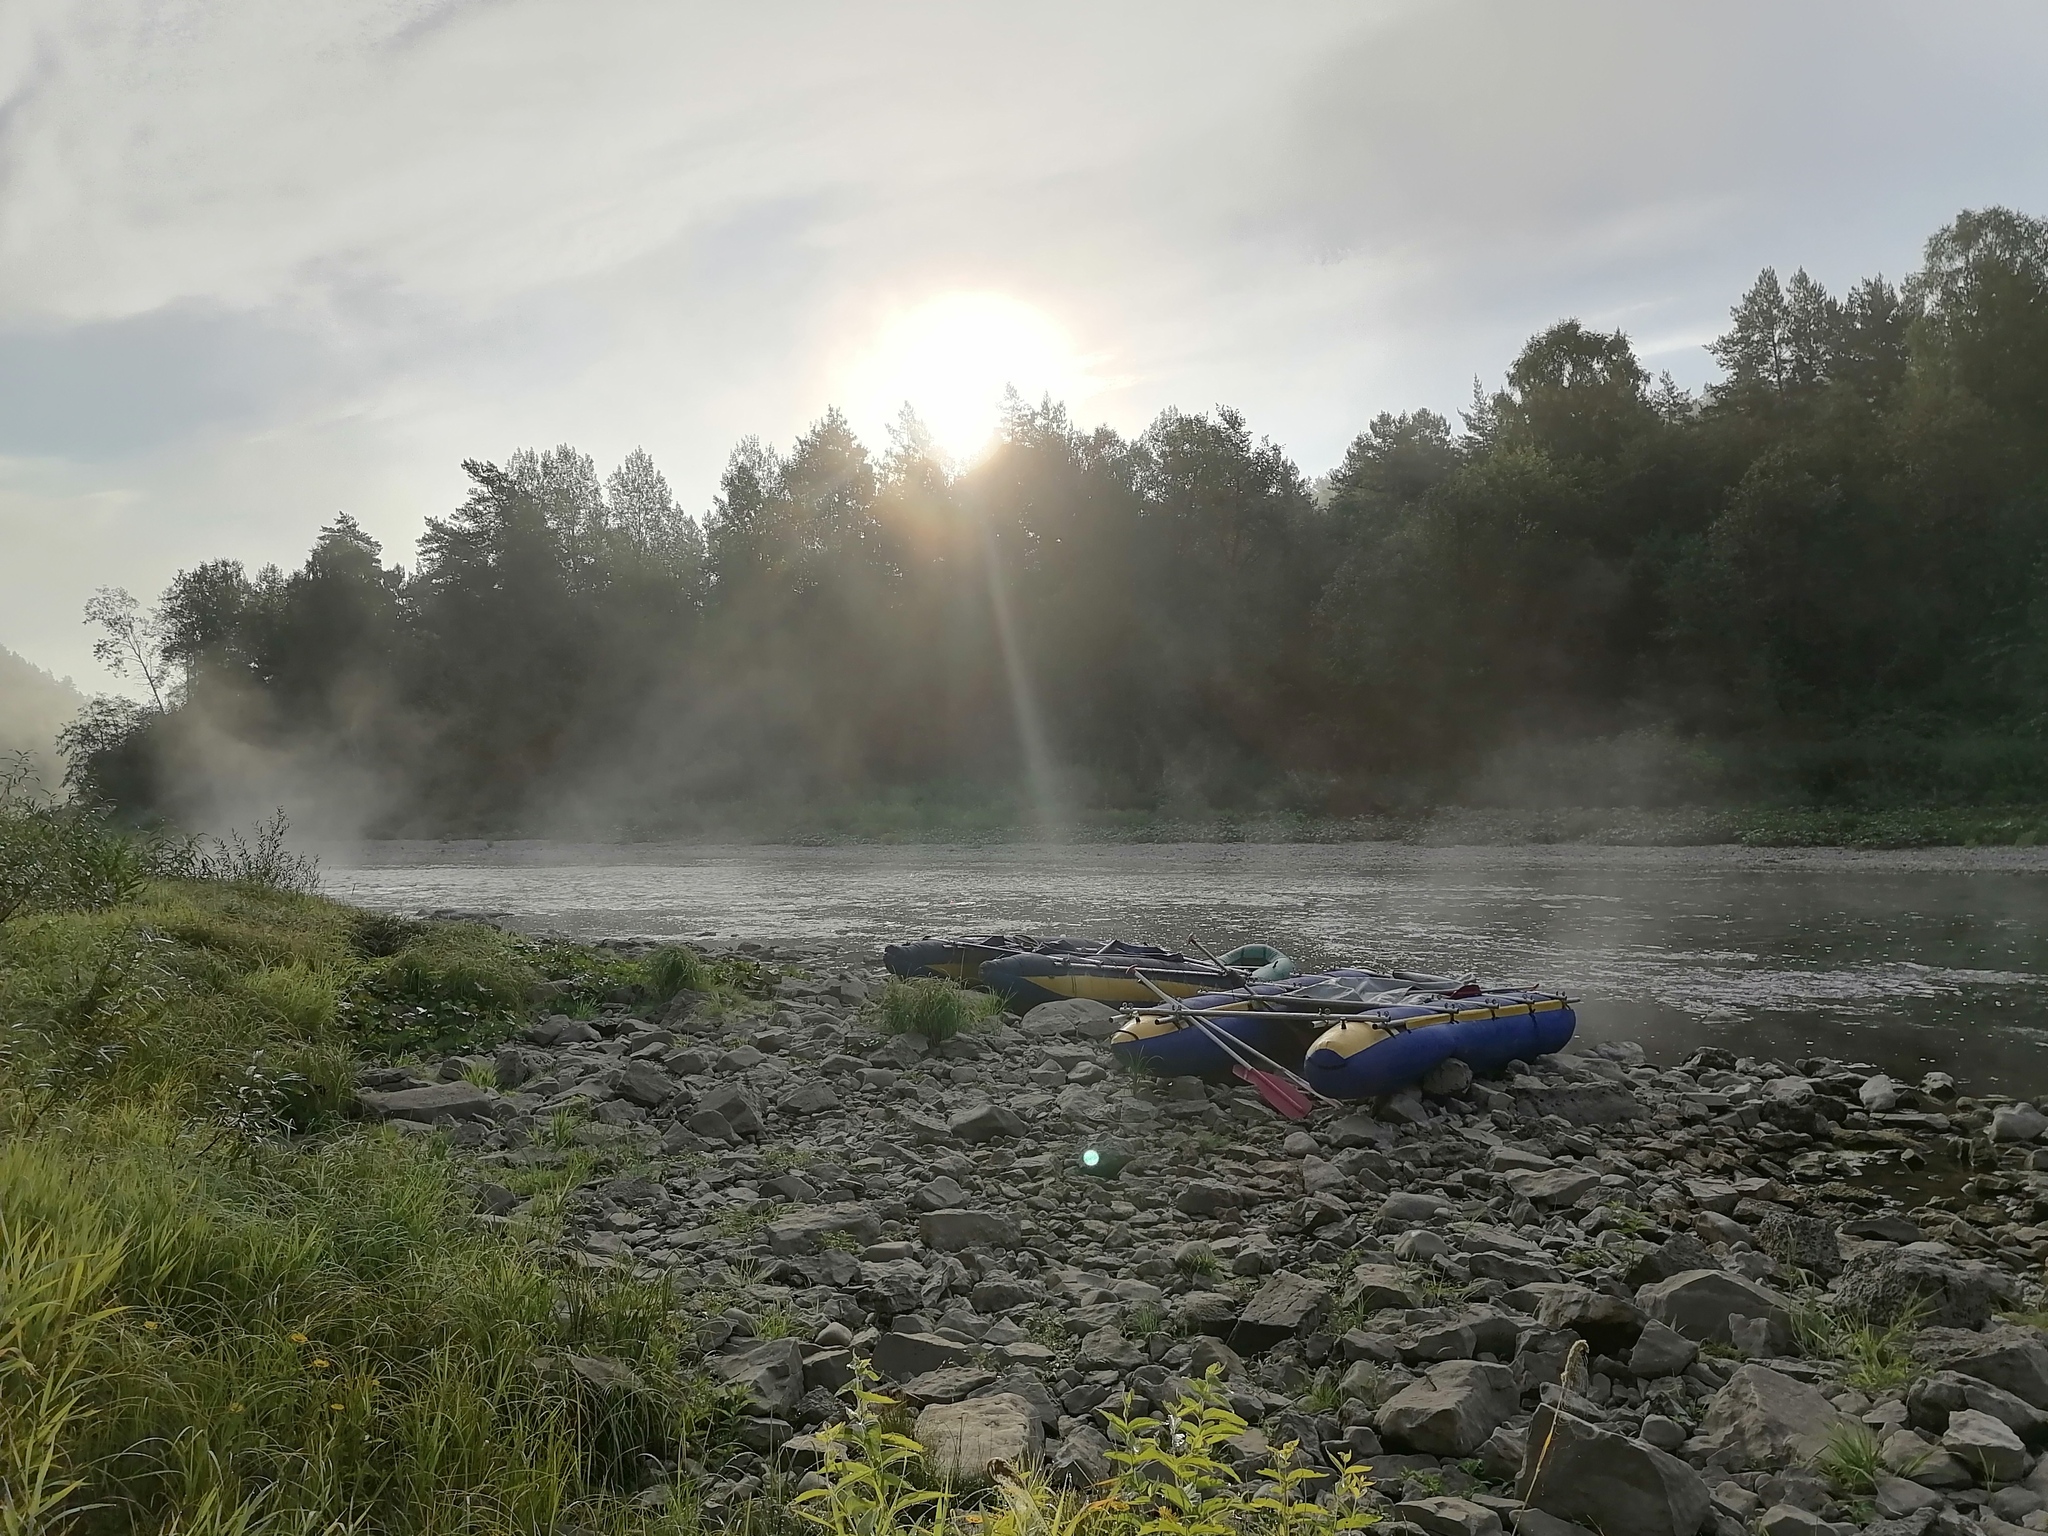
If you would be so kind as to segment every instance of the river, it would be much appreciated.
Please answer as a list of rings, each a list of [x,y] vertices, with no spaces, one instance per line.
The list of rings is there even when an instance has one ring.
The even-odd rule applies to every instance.
[[[1398,845],[1147,845],[1054,847],[729,847],[539,843],[377,843],[325,861],[327,893],[370,907],[409,911],[455,908],[498,915],[523,928],[571,935],[746,939],[872,955],[895,937],[994,931],[1127,937],[1177,944],[1193,932],[1215,950],[1256,939],[1275,943],[1306,966],[1350,961],[1558,985],[1580,999],[1581,1039],[1639,1039],[1657,1062],[1677,1062],[1700,1043],[1783,1059],[1826,1053],[1913,1078],[1938,1067],[1970,1088],[2032,1097],[2048,1089],[2048,850],[1945,850],[1905,853],[1788,850],[1543,847],[1429,849]]]

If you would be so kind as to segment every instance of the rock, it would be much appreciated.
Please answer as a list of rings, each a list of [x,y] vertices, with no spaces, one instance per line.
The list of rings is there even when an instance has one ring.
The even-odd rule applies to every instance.
[[[1842,1263],[1834,1228],[1826,1220],[1773,1208],[1760,1218],[1756,1227],[1758,1248],[1785,1267],[1803,1271],[1821,1280],[1831,1279],[1841,1271]]]
[[[1986,1265],[1906,1248],[1866,1261],[1842,1277],[1836,1290],[1842,1307],[1881,1327],[1917,1313],[1925,1325],[1945,1328],[1978,1329],[1990,1320],[1996,1303],[2013,1296],[2011,1279]]]
[[[1518,1195],[1540,1209],[1553,1209],[1571,1206],[1581,1197],[1598,1187],[1601,1176],[1597,1170],[1571,1166],[1540,1170],[1519,1170],[1506,1173],[1503,1177],[1508,1186]]]
[[[1901,1477],[1881,1475],[1875,1480],[1874,1501],[1879,1514],[1889,1519],[1911,1515],[1921,1510],[1940,1507],[1943,1502],[1939,1494]]]
[[[1647,1110],[1635,1096],[1619,1085],[1604,1083],[1583,1083],[1532,1088],[1516,1087],[1512,1094],[1519,1113],[1538,1120],[1554,1114],[1576,1126],[1603,1126],[1647,1117]]]
[[[1189,1332],[1227,1337],[1242,1309],[1238,1298],[1226,1292],[1194,1291],[1180,1296],[1177,1308],[1178,1315]]]
[[[1888,1113],[1897,1108],[1900,1092],[1899,1085],[1886,1075],[1880,1073],[1865,1079],[1858,1089],[1858,1100],[1866,1111],[1873,1114]]]
[[[1213,1181],[1194,1181],[1181,1190],[1175,1199],[1175,1208],[1184,1214],[1199,1217],[1216,1215],[1236,1209],[1245,1202],[1246,1196],[1238,1187]]]
[[[1760,1536],[1833,1536],[1834,1526],[1815,1513],[1793,1504],[1786,1503],[1773,1506],[1758,1517],[1755,1527]]]
[[[1518,1495],[1527,1503],[1548,1514],[1595,1530],[1631,1536],[1696,1536],[1712,1502],[1705,1483],[1688,1465],[1668,1454],[1544,1405],[1532,1417],[1527,1436],[1527,1451],[1518,1482]]]
[[[1762,1319],[1768,1324],[1768,1340],[1775,1354],[1789,1351],[1792,1341],[1789,1310],[1784,1298],[1757,1282],[1716,1270],[1690,1271],[1642,1288],[1636,1298],[1647,1314],[1697,1343],[1732,1343],[1729,1321],[1731,1315]]]
[[[1095,1000],[1077,998],[1046,1002],[1033,1007],[1023,1015],[1022,1026],[1026,1033],[1039,1038],[1077,1037],[1094,1040],[1107,1040],[1120,1025],[1120,1017],[1114,1008]]]
[[[1708,1270],[1720,1267],[1719,1262],[1707,1247],[1691,1234],[1679,1233],[1667,1239],[1655,1249],[1636,1261],[1625,1274],[1626,1283],[1635,1288],[1673,1278],[1690,1270]]]
[[[1841,1234],[1852,1238],[1880,1240],[1891,1243],[1913,1243],[1923,1241],[1926,1235],[1919,1226],[1910,1220],[1893,1212],[1869,1216],[1856,1217],[1844,1222],[1838,1230]]]
[[[982,1144],[993,1140],[1017,1138],[1026,1134],[1027,1128],[1023,1120],[1008,1108],[991,1103],[977,1106],[963,1111],[949,1119],[947,1128],[950,1135],[969,1144]]]
[[[1689,1436],[1686,1426],[1664,1415],[1653,1413],[1645,1416],[1640,1431],[1640,1439],[1657,1449],[1675,1453],[1684,1445]]]
[[[464,1080],[385,1092],[359,1090],[354,1098],[362,1115],[381,1120],[402,1119],[428,1124],[444,1124],[488,1115],[499,1100],[495,1094]]]
[[[967,1192],[950,1176],[942,1174],[919,1187],[911,1196],[909,1203],[914,1209],[924,1212],[960,1208],[967,1197]]]
[[[1503,1526],[1493,1510],[1458,1497],[1434,1496],[1400,1502],[1393,1508],[1394,1519],[1408,1522],[1430,1536],[1501,1536]]]
[[[1055,1486],[1088,1493],[1110,1478],[1115,1468],[1109,1459],[1112,1447],[1107,1438],[1093,1426],[1080,1421],[1068,1420],[1061,1425],[1061,1433],[1050,1459],[1049,1474]]]
[[[1383,1223],[1406,1225],[1437,1220],[1449,1214],[1451,1209],[1448,1203],[1436,1196],[1423,1193],[1406,1191],[1389,1195],[1381,1206],[1378,1219]]]
[[[621,1071],[616,1090],[617,1097],[644,1108],[656,1108],[668,1101],[676,1093],[676,1085],[661,1069],[645,1061],[629,1061]]]
[[[2033,1329],[2003,1324],[1980,1332],[1950,1328],[1925,1328],[1918,1333],[1913,1344],[1913,1355],[1930,1365],[1969,1376],[2009,1392],[2036,1408],[2048,1409],[2048,1348]]]
[[[1845,1430],[1853,1422],[1813,1388],[1756,1363],[1741,1366],[1713,1398],[1700,1424],[1699,1437],[1729,1453],[1729,1464],[1739,1469],[1760,1470],[1810,1462],[1825,1448],[1830,1434]]]
[[[1510,1287],[1542,1283],[1562,1283],[1563,1272],[1545,1261],[1499,1252],[1483,1251],[1468,1255],[1464,1260],[1465,1266],[1475,1278],[1497,1280]]]
[[[1082,1341],[1076,1353],[1076,1368],[1082,1371],[1103,1370],[1129,1371],[1146,1362],[1146,1351],[1114,1328],[1102,1328],[1090,1332]]]
[[[1991,1139],[1995,1142],[2029,1142],[2037,1140],[2048,1127],[2048,1115],[2044,1115],[2032,1105],[2023,1102],[1997,1108],[1993,1113],[1990,1129]]]
[[[1419,1081],[1418,1085],[1423,1093],[1438,1097],[1450,1097],[1464,1093],[1473,1083],[1474,1075],[1469,1065],[1456,1058],[1447,1058],[1428,1071]]]
[[[743,1091],[736,1085],[729,1084],[714,1089],[699,1100],[695,1107],[697,1114],[710,1113],[722,1117],[737,1137],[748,1140],[758,1138],[762,1129],[757,1113]]]
[[[1355,1305],[1367,1312],[1390,1308],[1411,1309],[1421,1306],[1421,1295],[1399,1266],[1367,1264],[1355,1267],[1343,1293],[1347,1303]]]
[[[1970,1469],[1944,1449],[1909,1429],[1901,1428],[1885,1438],[1880,1448],[1880,1461],[1887,1469],[1924,1487],[1939,1488],[1968,1487],[1974,1479]]]
[[[1514,1519],[1513,1536],[1599,1536],[1579,1524],[1561,1519],[1542,1510],[1525,1505],[1517,1511]]]
[[[1044,1448],[1044,1430],[1033,1404],[1019,1396],[1006,1393],[924,1408],[915,1422],[913,1436],[926,1450],[928,1465],[939,1478],[956,1484],[986,1480],[991,1462],[1020,1469],[1039,1460]]]
[[[994,1274],[986,1276],[975,1285],[970,1295],[970,1303],[977,1312],[991,1315],[1034,1303],[1042,1299],[1042,1292],[1034,1285],[1009,1275]]]
[[[2040,1442],[2048,1437],[2048,1416],[2011,1393],[1980,1380],[1951,1371],[1939,1371],[1919,1378],[1911,1384],[1906,1401],[1909,1423],[1923,1432],[1941,1434],[1954,1413],[1967,1408],[1990,1414],[2025,1441]]]
[[[919,1217],[919,1235],[925,1246],[940,1252],[956,1252],[975,1246],[1007,1247],[1013,1244],[1017,1235],[1016,1223],[1012,1218],[990,1211],[959,1209],[928,1211]]]
[[[1966,1408],[1951,1415],[1940,1442],[1942,1447],[1968,1467],[1985,1483],[1994,1485],[2015,1481],[2026,1473],[2031,1461],[2021,1440],[2012,1430],[1988,1413]]]
[[[686,1129],[698,1138],[722,1144],[736,1142],[740,1139],[724,1116],[712,1111],[698,1110],[691,1113],[685,1122]]]
[[[783,1419],[792,1417],[805,1389],[805,1363],[802,1345],[793,1338],[760,1341],[736,1353],[711,1357],[706,1366],[722,1381],[745,1389],[749,1407],[755,1412]]]
[[[1682,1375],[1699,1356],[1698,1346],[1663,1323],[1652,1320],[1645,1325],[1627,1360],[1629,1371],[1640,1379],[1651,1380],[1663,1377]]]
[[[1389,1442],[1412,1451],[1444,1457],[1469,1457],[1519,1409],[1519,1391],[1513,1374],[1506,1366],[1456,1359],[1431,1366],[1421,1380],[1409,1384],[1385,1403],[1377,1414],[1377,1428]]]
[[[917,1376],[901,1384],[896,1394],[905,1402],[916,1407],[961,1401],[978,1394],[996,1380],[993,1372],[975,1367],[946,1367]]]
[[[973,1352],[970,1346],[931,1333],[890,1331],[876,1336],[869,1358],[878,1374],[887,1381],[908,1380],[943,1368],[964,1365],[971,1361]]]
[[[1570,1331],[1585,1339],[1594,1351],[1623,1358],[1631,1351],[1648,1319],[1643,1309],[1634,1302],[1573,1283],[1549,1287],[1537,1309],[1537,1319],[1545,1329]]]
[[[1240,1315],[1228,1338],[1232,1347],[1242,1353],[1256,1353],[1297,1334],[1313,1332],[1328,1314],[1332,1294],[1327,1286],[1292,1272],[1282,1271],[1270,1277]]]
[[[864,1246],[879,1240],[881,1233],[880,1217],[874,1207],[857,1202],[818,1207],[801,1207],[778,1216],[767,1224],[765,1236],[771,1251],[779,1255],[796,1255],[815,1251],[820,1239],[829,1234],[843,1233]]]
[[[799,1084],[781,1096],[776,1105],[785,1113],[797,1116],[810,1116],[841,1108],[843,1104],[836,1091],[826,1082],[811,1080]]]

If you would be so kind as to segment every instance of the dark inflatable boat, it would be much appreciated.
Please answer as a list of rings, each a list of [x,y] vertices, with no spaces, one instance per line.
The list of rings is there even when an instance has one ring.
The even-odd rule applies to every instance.
[[[1024,936],[991,935],[984,938],[933,938],[885,947],[884,964],[898,976],[943,975],[964,985],[985,987],[1020,1011],[1044,1002],[1083,997],[1112,1004],[1139,1003],[1157,998],[1153,986],[1173,997],[1182,997],[1279,979],[1293,973],[1292,961],[1271,946],[1255,943],[1232,950],[1213,962],[1151,945],[1058,938],[1037,943]]]

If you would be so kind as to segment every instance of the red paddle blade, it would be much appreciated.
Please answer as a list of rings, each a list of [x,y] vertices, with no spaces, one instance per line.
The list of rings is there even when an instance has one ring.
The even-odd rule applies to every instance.
[[[1264,1102],[1286,1117],[1295,1120],[1304,1120],[1310,1117],[1313,1106],[1307,1097],[1275,1075],[1257,1070],[1243,1064],[1236,1064],[1233,1069],[1235,1075],[1251,1084]]]

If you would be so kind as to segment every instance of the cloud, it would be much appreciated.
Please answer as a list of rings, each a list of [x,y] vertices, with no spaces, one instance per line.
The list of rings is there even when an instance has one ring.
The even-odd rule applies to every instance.
[[[986,7],[913,0],[859,7],[807,0],[744,7],[631,0],[340,0],[316,8],[239,0],[24,0],[0,9],[0,456],[0,642],[90,680],[77,606],[100,581],[154,592],[177,567],[217,555],[295,562],[313,528],[346,507],[404,556],[423,521],[460,495],[459,459],[571,439],[607,463],[644,444],[697,508],[739,435],[787,439],[848,392],[887,316],[949,291],[1007,293],[1054,318],[1103,382],[1084,413],[1133,430],[1163,407],[1233,403],[1316,472],[1377,409],[1459,404],[1474,372],[1497,378],[1529,332],[1564,314],[1627,327],[1686,381],[1707,375],[1698,346],[1759,266],[1805,264],[1836,287],[1871,269],[1904,272],[1926,234],[1964,205],[2048,203],[2048,101],[2034,84],[2048,46],[2048,13],[2019,0],[1660,6],[1613,0],[1125,4]]]

